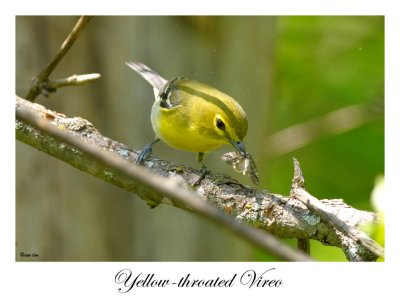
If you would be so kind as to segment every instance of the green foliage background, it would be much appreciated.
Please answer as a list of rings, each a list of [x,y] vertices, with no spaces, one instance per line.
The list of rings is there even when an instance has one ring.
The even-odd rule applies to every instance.
[[[153,138],[149,117],[153,95],[150,86],[123,64],[127,60],[142,61],[168,79],[178,76],[192,78],[213,85],[237,99],[246,111],[250,122],[246,146],[258,163],[262,188],[285,195],[289,193],[293,173],[292,156],[300,160],[308,190],[318,198],[341,198],[358,209],[371,210],[370,197],[376,177],[384,173],[384,120],[382,110],[371,108],[372,120],[347,132],[326,136],[289,153],[274,155],[268,140],[272,135],[293,125],[300,124],[347,106],[378,104],[384,102],[384,18],[379,16],[345,16],[217,17],[95,17],[51,77],[58,78],[76,74],[96,72],[103,74],[100,81],[77,88],[61,89],[48,99],[41,97],[36,101],[69,116],[80,116],[89,120],[104,134],[137,149]],[[198,217],[175,208],[164,206],[151,210],[135,196],[91,177],[17,141],[16,150],[16,215],[16,259],[20,261],[19,252],[35,252],[39,254],[38,260],[60,260],[205,261],[244,261],[275,260],[226,231]],[[77,17],[16,17],[16,94],[26,96],[30,79],[47,64],[75,23]],[[156,156],[198,168],[194,155],[159,145],[154,149]],[[340,250],[312,242],[312,256],[319,260],[335,261],[346,260]],[[209,168],[230,174],[229,167],[222,165],[218,157],[231,149],[226,147],[205,157]],[[251,186],[249,180],[232,173],[235,178]],[[284,240],[294,245],[294,240]]]

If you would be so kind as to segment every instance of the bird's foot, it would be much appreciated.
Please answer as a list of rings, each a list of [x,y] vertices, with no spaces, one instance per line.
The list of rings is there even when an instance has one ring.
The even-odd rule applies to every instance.
[[[205,165],[202,165],[202,168],[200,170],[201,173],[199,178],[192,184],[193,187],[198,186],[205,177],[206,175],[210,173],[210,172]]]
[[[142,165],[145,160],[149,157],[152,152],[152,148],[153,144],[159,141],[159,139],[157,139],[152,142],[148,144],[145,146],[144,147],[140,153],[136,161],[137,166],[138,165]]]

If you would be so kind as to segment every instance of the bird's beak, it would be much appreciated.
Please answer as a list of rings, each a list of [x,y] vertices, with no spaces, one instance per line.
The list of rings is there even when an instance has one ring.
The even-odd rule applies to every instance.
[[[244,145],[242,141],[238,141],[230,140],[230,142],[233,146],[237,152],[239,152],[242,156],[246,156],[247,155],[246,152]]]

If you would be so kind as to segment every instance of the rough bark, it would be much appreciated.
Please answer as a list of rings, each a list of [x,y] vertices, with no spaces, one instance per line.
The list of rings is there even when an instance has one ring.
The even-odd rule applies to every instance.
[[[193,190],[209,203],[232,215],[236,220],[243,221],[256,227],[261,228],[281,238],[312,239],[317,240],[326,245],[341,247],[349,260],[366,261],[376,260],[377,255],[365,247],[355,239],[340,231],[331,223],[306,206],[307,201],[297,199],[295,195],[287,197],[264,190],[258,190],[246,187],[226,175],[213,172],[209,174],[196,186],[191,186],[200,177],[200,172],[191,168],[174,164],[151,156],[144,164],[153,173],[175,180],[184,189],[189,189]],[[145,188],[129,178],[94,160],[90,156],[67,145],[16,119],[16,135],[17,139],[61,160],[81,170],[138,195],[152,207],[164,202],[180,207],[180,205],[164,197],[159,192]],[[89,121],[78,117],[69,118],[62,114],[48,110],[42,106],[16,97],[16,108],[30,108],[49,120],[60,129],[89,143],[95,144],[107,151],[113,152],[129,161],[135,162],[139,152],[130,149],[126,146],[99,133]],[[329,200],[319,200],[320,204],[343,224],[353,229],[359,229],[361,225],[376,222],[377,217],[374,213],[358,210],[346,204],[339,198]]]

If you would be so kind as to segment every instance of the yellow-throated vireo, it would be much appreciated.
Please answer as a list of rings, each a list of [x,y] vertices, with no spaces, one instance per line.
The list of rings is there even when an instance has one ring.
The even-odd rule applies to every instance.
[[[142,164],[152,151],[152,145],[160,140],[174,148],[198,153],[198,160],[202,165],[203,174],[207,170],[203,162],[204,153],[209,152],[225,144],[231,144],[242,157],[248,157],[243,143],[248,127],[247,117],[243,109],[233,98],[210,86],[197,81],[178,77],[168,81],[144,64],[137,62],[127,61],[127,65],[138,73],[153,86],[155,100],[151,112],[151,123],[156,136],[155,140],[144,147],[137,160],[137,164]]]

